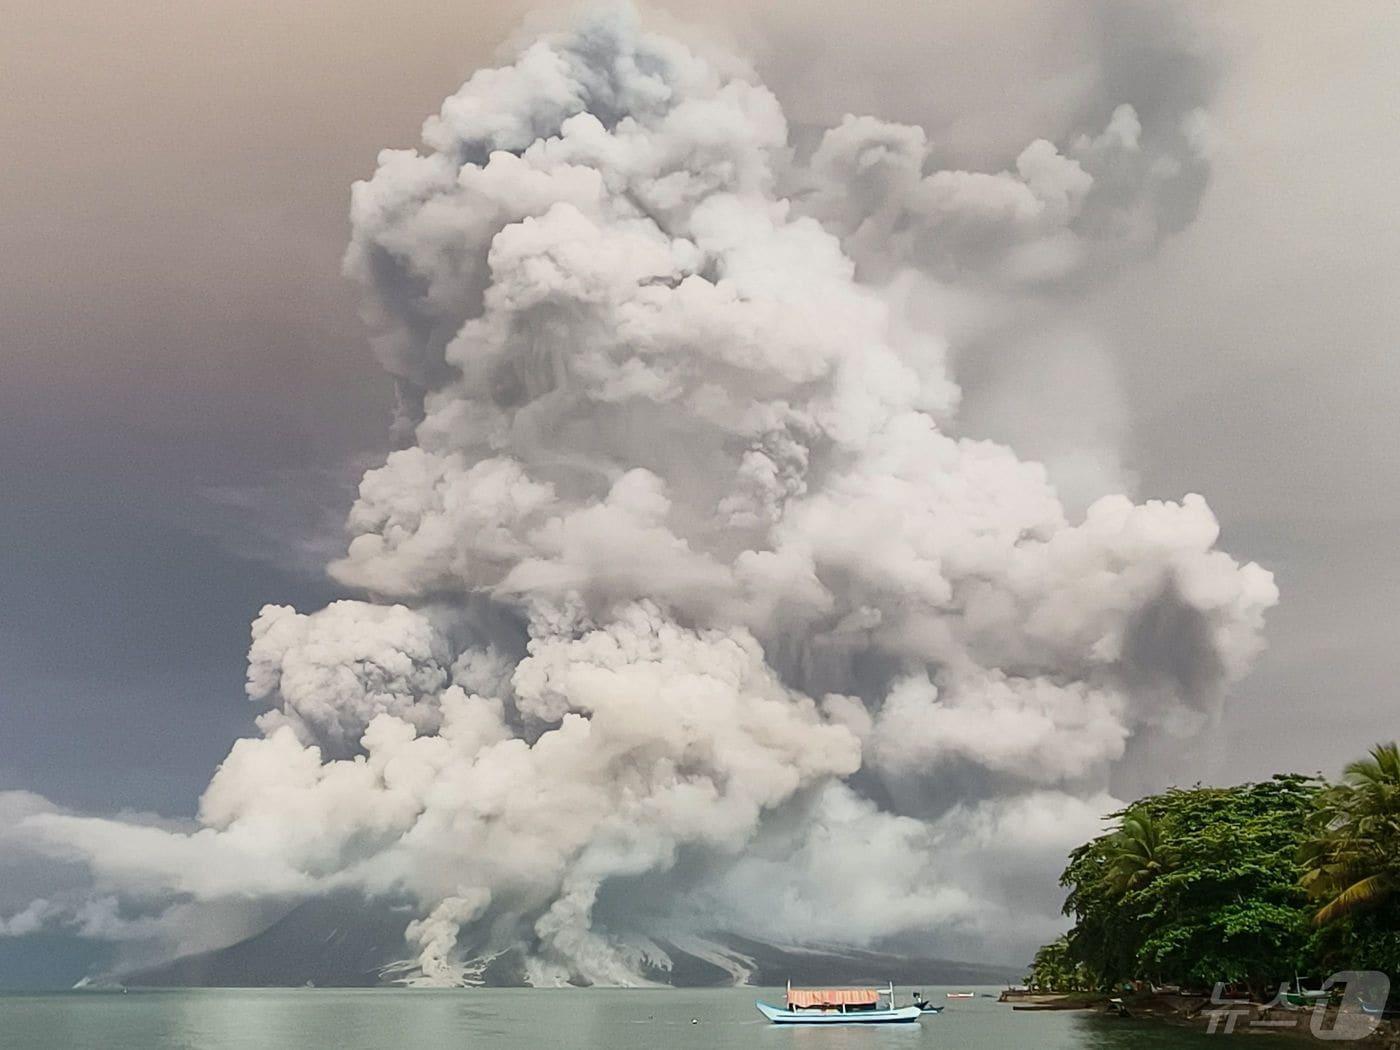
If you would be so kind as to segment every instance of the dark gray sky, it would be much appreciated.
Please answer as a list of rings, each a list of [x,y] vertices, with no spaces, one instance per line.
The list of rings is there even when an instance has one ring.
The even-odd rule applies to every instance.
[[[359,460],[384,448],[392,392],[369,353],[349,288],[339,274],[350,182],[371,172],[379,147],[413,145],[421,120],[510,34],[526,5],[326,0],[289,5],[262,0],[23,4],[3,2],[0,198],[0,527],[6,540],[0,582],[0,788],[26,788],[77,807],[187,814],[233,738],[250,730],[253,711],[242,695],[248,622],[265,601],[317,608],[335,592],[316,568],[331,545]],[[1400,106],[1400,6],[1387,5],[1262,3],[1184,9],[1221,62],[1214,178],[1195,224],[1081,306],[1117,375],[1122,454],[1146,497],[1203,491],[1222,520],[1227,550],[1275,570],[1284,596],[1269,625],[1270,648],[1231,705],[1225,746],[1197,770],[1206,779],[1235,779],[1285,768],[1329,770],[1400,728],[1400,562],[1391,550],[1400,520],[1400,213],[1391,202]],[[997,168],[1034,137],[1066,134],[1089,45],[1080,5],[803,3],[772,12],[678,2],[667,6],[746,49],[796,120],[833,123],[848,109],[924,124],[949,159]],[[1055,403],[1032,406],[1053,421]]]

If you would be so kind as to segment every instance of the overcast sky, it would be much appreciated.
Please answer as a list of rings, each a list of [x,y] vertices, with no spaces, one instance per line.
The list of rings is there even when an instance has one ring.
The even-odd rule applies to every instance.
[[[0,521],[7,543],[0,578],[0,788],[26,788],[79,808],[189,814],[212,769],[257,713],[242,694],[248,623],[266,601],[315,608],[337,592],[321,572],[361,465],[386,448],[393,390],[369,352],[352,293],[340,275],[350,183],[371,173],[379,147],[414,145],[423,117],[505,41],[527,7],[511,3],[212,0],[197,5],[6,2],[0,52],[0,202]],[[1397,729],[1400,565],[1391,548],[1400,522],[1400,356],[1400,213],[1391,202],[1400,153],[1400,5],[1302,2],[1185,8],[1218,70],[1213,177],[1195,223],[1078,306],[1114,381],[1087,400],[1111,400],[1112,437],[1143,498],[1203,492],[1222,522],[1225,549],[1275,571],[1283,597],[1268,626],[1269,649],[1229,706],[1224,745],[1192,770],[1205,780],[1235,780],[1283,769],[1331,770]],[[1073,5],[804,3],[761,15],[730,3],[665,5],[746,51],[796,121],[830,125],[850,110],[924,124],[943,159],[995,171],[1068,110],[1086,45]],[[1017,406],[980,402],[975,367],[963,373],[970,411],[994,437],[1043,443],[1087,396],[1052,384]]]

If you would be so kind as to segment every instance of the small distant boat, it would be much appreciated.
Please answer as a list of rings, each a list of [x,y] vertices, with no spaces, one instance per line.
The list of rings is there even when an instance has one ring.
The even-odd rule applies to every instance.
[[[1300,979],[1295,972],[1295,983],[1294,988],[1291,992],[1281,988],[1276,1001],[1279,1005],[1298,1007],[1314,1006],[1320,1003],[1325,1003],[1333,996],[1330,990],[1307,990],[1302,987]]]
[[[945,994],[948,999],[972,999],[976,997],[974,992],[969,991],[967,992],[949,992]]]
[[[896,1007],[892,982],[886,989],[870,988],[847,988],[805,989],[793,988],[789,981],[786,994],[786,1005],[781,1007],[759,1001],[755,1006],[771,1023],[789,1025],[900,1024],[917,1023],[923,1011],[919,1005]],[[885,997],[888,1003],[881,1003],[881,997]]]

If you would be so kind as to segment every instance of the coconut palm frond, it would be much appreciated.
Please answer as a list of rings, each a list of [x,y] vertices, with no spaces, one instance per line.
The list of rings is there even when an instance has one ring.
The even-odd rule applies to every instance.
[[[1348,885],[1316,913],[1313,920],[1315,926],[1323,926],[1335,921],[1359,909],[1376,903],[1388,896],[1393,886],[1387,875],[1379,874],[1365,877]]]

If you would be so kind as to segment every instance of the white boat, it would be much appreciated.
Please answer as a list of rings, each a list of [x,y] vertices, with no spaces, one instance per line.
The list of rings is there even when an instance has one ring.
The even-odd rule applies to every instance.
[[[946,993],[946,998],[951,999],[971,999],[975,998],[975,992],[950,992]]]
[[[859,988],[795,989],[788,982],[785,1006],[777,1006],[760,1001],[755,1003],[758,1009],[771,1023],[789,1025],[909,1024],[918,1023],[923,1011],[917,1004],[897,1008],[892,983],[885,989]],[[880,1001],[883,996],[887,1002]]]

